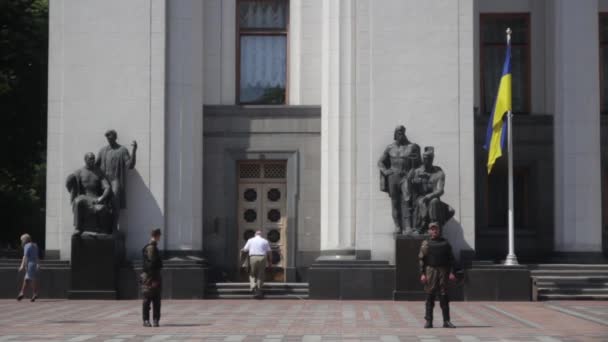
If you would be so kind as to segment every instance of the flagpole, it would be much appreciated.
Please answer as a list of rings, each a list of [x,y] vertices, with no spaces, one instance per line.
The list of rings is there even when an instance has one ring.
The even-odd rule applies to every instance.
[[[514,249],[514,211],[513,178],[513,156],[512,133],[512,119],[513,115],[511,109],[507,114],[507,127],[508,161],[508,254],[504,264],[509,266],[518,265],[517,257],[516,257]],[[510,44],[511,34],[512,30],[508,27],[506,31],[507,37],[507,43]]]

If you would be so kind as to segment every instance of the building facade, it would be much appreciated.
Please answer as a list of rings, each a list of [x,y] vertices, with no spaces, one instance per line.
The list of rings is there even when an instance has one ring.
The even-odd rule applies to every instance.
[[[504,58],[505,27],[513,28],[513,88],[515,152],[516,252],[524,258],[544,258],[557,253],[601,252],[607,248],[608,174],[607,140],[608,84],[604,81],[608,63],[608,1],[388,0],[150,0],[108,1],[56,0],[50,2],[49,100],[46,251],[57,251],[61,259],[69,259],[73,219],[64,177],[82,165],[83,155],[106,144],[103,132],[116,128],[120,144],[138,141],[137,167],[128,174],[127,209],[121,213],[120,228],[126,235],[128,257],[136,260],[151,228],[163,227],[162,248],[170,255],[192,255],[206,258],[215,279],[239,279],[238,251],[254,230],[262,229],[273,245],[274,279],[281,281],[305,280],[307,268],[320,256],[395,261],[390,199],[379,188],[377,160],[392,139],[395,126],[406,125],[408,138],[422,146],[435,146],[435,161],[447,174],[444,200],[457,212],[444,230],[459,255],[498,259],[506,254],[506,171],[503,159],[489,177],[485,172],[484,133]]]

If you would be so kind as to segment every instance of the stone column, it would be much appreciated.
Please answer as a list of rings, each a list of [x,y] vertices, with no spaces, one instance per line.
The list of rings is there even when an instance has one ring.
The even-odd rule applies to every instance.
[[[166,149],[167,187],[165,249],[172,251],[181,251],[185,253],[197,253],[202,251],[202,185],[203,155],[202,143],[203,137],[203,2],[196,0],[167,1],[168,17],[168,45],[167,49],[168,67],[166,80],[167,84],[167,142]]]
[[[553,32],[547,32],[554,37],[555,75],[554,104],[555,108],[554,131],[555,171],[555,250],[560,251],[601,251],[601,198],[600,137],[598,22],[598,0],[579,1],[557,0],[553,3]]]
[[[123,1],[119,0],[93,1],[64,0],[50,2],[49,33],[48,128],[46,222],[46,249],[68,260],[71,254],[71,236],[74,230],[70,199],[65,187],[65,178],[82,165],[85,152],[96,152],[108,143],[103,134],[109,128],[117,129],[119,143],[129,148],[132,140],[137,140],[138,146],[136,169],[127,171],[127,209],[120,212],[120,228],[126,235],[128,258],[141,258],[142,241],[146,240],[151,228],[163,225],[165,196],[165,56],[166,0],[147,0]]]
[[[355,25],[355,5],[353,0],[324,0],[322,11],[322,94],[321,161],[321,244],[322,254],[350,254],[354,251],[355,241],[355,160],[354,121],[355,59],[354,33]]]

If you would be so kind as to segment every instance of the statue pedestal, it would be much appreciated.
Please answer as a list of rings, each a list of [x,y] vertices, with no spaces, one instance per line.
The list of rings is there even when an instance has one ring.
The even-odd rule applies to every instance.
[[[426,296],[423,290],[423,286],[420,282],[420,275],[419,270],[418,255],[422,241],[427,238],[424,236],[410,236],[398,235],[395,239],[396,246],[395,249],[395,289],[393,296],[393,300],[424,300]]]
[[[111,235],[102,234],[94,235],[88,235],[85,233],[80,236],[72,236],[71,265],[71,288],[68,294],[68,299],[117,299],[117,290],[116,273],[117,266],[116,257],[117,253],[116,238]]]

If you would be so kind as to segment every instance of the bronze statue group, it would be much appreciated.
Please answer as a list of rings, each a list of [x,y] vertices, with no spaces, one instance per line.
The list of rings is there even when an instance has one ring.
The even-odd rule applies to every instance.
[[[66,182],[66,187],[70,195],[74,217],[74,224],[77,234],[88,232],[103,234],[111,234],[117,230],[120,210],[126,208],[126,176],[127,170],[135,168],[137,144],[134,140],[132,146],[132,154],[123,146],[117,143],[117,131],[109,130],[104,134],[109,144],[99,150],[97,157],[91,152],[86,153],[84,157],[85,165],[68,176]]]

